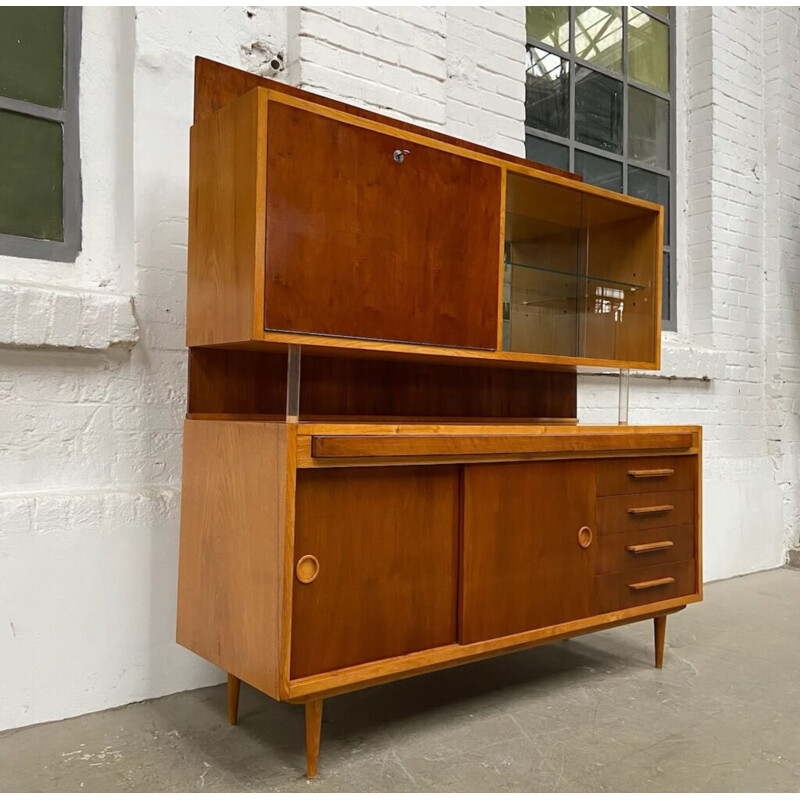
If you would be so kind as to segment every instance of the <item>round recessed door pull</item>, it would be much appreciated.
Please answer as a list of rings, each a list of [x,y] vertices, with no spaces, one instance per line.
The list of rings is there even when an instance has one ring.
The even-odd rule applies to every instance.
[[[577,536],[580,547],[585,549],[591,545],[593,540],[593,533],[590,527],[586,526],[582,526],[579,530]]]
[[[299,581],[304,584],[309,584],[316,580],[318,576],[320,568],[318,559],[312,555],[308,554],[302,556],[298,561],[296,567],[296,576]]]
[[[410,151],[406,149],[396,149],[393,154],[393,158],[396,163],[402,163],[404,160],[406,155],[410,155]]]

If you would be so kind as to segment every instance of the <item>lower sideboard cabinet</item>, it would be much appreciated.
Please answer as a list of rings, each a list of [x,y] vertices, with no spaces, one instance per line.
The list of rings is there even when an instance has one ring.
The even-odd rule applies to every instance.
[[[358,425],[357,436],[348,425],[189,419],[185,429],[177,641],[225,670],[229,676],[229,720],[236,722],[240,680],[278,700],[306,704],[307,774],[316,774],[323,697],[640,619],[655,620],[656,667],[662,664],[666,615],[702,598],[700,428],[492,426],[446,426]]]

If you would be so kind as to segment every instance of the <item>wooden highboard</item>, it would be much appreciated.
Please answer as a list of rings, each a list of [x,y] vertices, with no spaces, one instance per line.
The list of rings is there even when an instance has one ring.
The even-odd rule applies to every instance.
[[[189,385],[184,444],[177,640],[228,673],[229,720],[237,722],[240,681],[277,700],[305,704],[307,774],[316,775],[324,697],[635,621],[654,619],[655,665],[662,666],[666,616],[702,598],[702,430],[695,426],[579,425],[577,417],[577,371],[582,368],[657,369],[660,361],[662,207],[583,184],[580,178],[208,61],[198,58],[191,146],[187,314]]]

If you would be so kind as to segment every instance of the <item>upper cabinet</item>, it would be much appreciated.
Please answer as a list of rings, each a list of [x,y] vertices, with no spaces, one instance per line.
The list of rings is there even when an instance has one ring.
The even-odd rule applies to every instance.
[[[275,348],[294,343],[318,349],[367,350],[421,357],[466,358],[476,361],[657,368],[659,363],[661,206],[599,189],[525,161],[269,82],[269,88],[256,88],[222,102],[193,125],[191,139],[187,344]]]

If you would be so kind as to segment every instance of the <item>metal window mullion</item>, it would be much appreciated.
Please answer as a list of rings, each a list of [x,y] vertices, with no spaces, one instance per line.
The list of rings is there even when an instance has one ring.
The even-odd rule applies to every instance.
[[[568,147],[570,143],[568,138],[563,136],[542,130],[526,124],[525,129],[526,134],[529,134],[542,139]]]
[[[75,257],[80,250],[81,244],[82,192],[80,162],[79,92],[82,16],[81,7],[65,7],[64,90],[65,119],[63,125],[63,166],[62,170],[63,182],[64,246],[65,254]]]
[[[628,166],[654,173],[663,177],[671,178],[671,174],[670,170],[637,160],[628,156],[626,162]]]
[[[575,129],[576,107],[576,93],[575,24],[576,18],[574,6],[569,6],[569,39],[568,43],[569,59],[569,170],[575,172]],[[582,333],[581,328],[580,299],[580,285],[576,291],[575,306],[575,355],[579,353],[582,345],[581,338]],[[581,230],[583,226],[583,207],[581,213]],[[580,272],[581,265],[578,263],[576,271]],[[588,269],[588,261],[583,265],[584,269]]]
[[[643,83],[632,78],[628,78],[628,81],[631,86],[639,90],[655,96],[663,100],[669,101],[671,97],[670,93],[666,93],[648,84]]]
[[[670,25],[671,23],[671,18],[665,17],[650,9],[646,7],[635,6],[634,8],[639,11],[645,13],[647,16],[665,24]]]
[[[628,20],[627,7],[622,6],[622,61],[623,81],[622,92],[623,90],[622,127],[622,153],[623,157],[622,162],[622,189],[624,194],[628,195],[628,122],[629,100],[628,67]]]
[[[623,75],[619,72],[615,71],[596,63],[577,56],[574,59],[578,66],[584,67],[610,78],[621,81],[623,79]]]
[[[667,319],[669,329],[677,331],[677,311],[676,306],[677,296],[676,265],[674,257],[677,253],[677,203],[676,199],[677,191],[676,149],[677,145],[676,87],[677,83],[676,76],[676,41],[675,24],[671,23],[668,30],[669,42],[669,85],[670,89],[669,140],[668,164],[669,168],[669,195],[670,233],[669,248],[664,248],[670,253],[669,284],[669,313]]]
[[[0,110],[8,111],[24,115],[48,120],[63,123],[65,118],[65,110],[53,108],[29,102],[6,97],[0,95]]]
[[[569,12],[568,49],[569,69],[569,131],[568,135],[569,141],[569,172],[575,172],[575,122],[576,112],[575,71],[576,67],[575,58],[575,7],[570,5]]]
[[[575,146],[576,152],[584,152],[611,160],[625,165],[626,161],[624,155],[605,150],[601,148],[581,142],[575,142]]]
[[[566,58],[566,53],[555,46],[548,43],[543,42],[532,37],[526,37],[526,45],[543,50],[551,54],[561,58]]]

